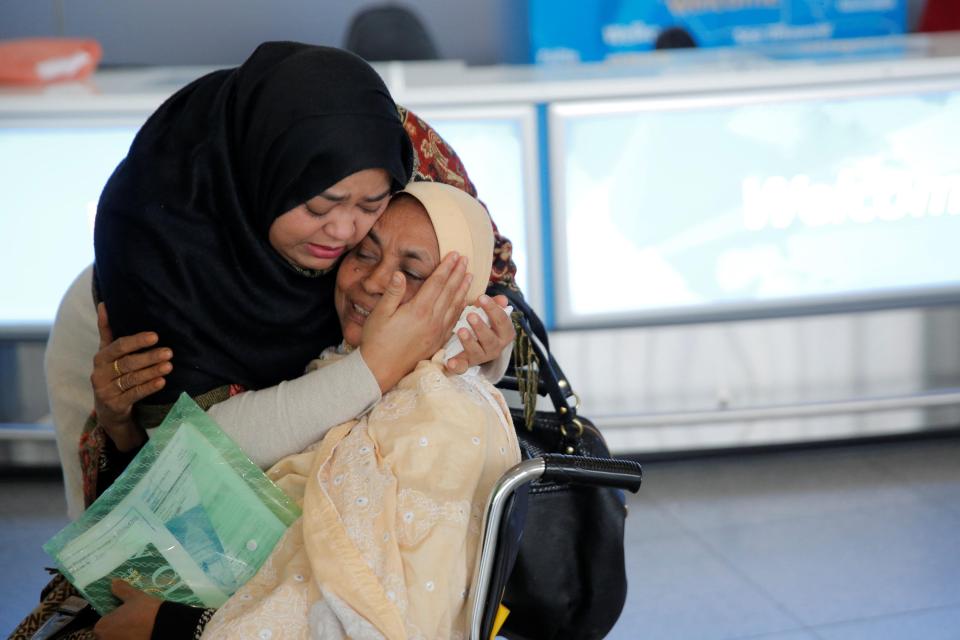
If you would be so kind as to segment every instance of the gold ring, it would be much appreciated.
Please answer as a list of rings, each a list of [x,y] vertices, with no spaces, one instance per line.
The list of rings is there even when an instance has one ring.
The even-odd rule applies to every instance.
[[[122,384],[121,379],[123,377],[119,377],[115,379],[115,381],[117,386],[121,392],[121,393],[125,392],[125,388]]]
[[[118,377],[123,375],[123,373],[120,369],[118,363],[118,359],[115,359],[113,363],[113,368],[116,373]]]

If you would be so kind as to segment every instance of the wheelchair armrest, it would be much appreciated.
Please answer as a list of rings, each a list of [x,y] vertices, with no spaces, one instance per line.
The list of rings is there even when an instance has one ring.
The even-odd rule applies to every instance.
[[[614,487],[628,490],[635,493],[639,490],[642,480],[642,469],[639,463],[629,460],[553,454],[544,454],[545,467],[541,480],[563,483]]]

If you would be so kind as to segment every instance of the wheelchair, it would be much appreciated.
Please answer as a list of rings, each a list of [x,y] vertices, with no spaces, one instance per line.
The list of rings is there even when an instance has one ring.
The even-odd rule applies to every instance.
[[[525,567],[527,574],[542,569],[547,556],[533,552],[527,562],[522,557],[525,547],[520,544],[526,519],[527,493],[567,491],[590,488],[638,491],[642,481],[642,469],[636,461],[611,459],[601,433],[583,417],[578,418],[579,400],[549,349],[549,339],[543,323],[518,291],[492,285],[488,295],[506,295],[514,309],[513,318],[518,337],[514,350],[528,353],[526,359],[515,359],[498,387],[526,395],[533,403],[540,397],[548,397],[555,410],[542,420],[542,435],[536,436],[524,426],[539,412],[511,409],[524,460],[506,472],[495,485],[488,499],[472,585],[468,599],[469,639],[487,640],[495,629],[496,615],[504,598],[510,599],[511,571],[516,561]],[[565,637],[557,621],[526,621],[517,628],[511,628],[509,615],[501,635],[511,640],[536,640],[542,637]],[[581,630],[577,637],[600,638],[613,626],[621,611],[622,601],[606,604],[605,620],[596,627]],[[582,513],[553,514],[540,511],[539,517],[549,519],[561,515],[564,522],[589,516]],[[603,558],[602,562],[622,562],[622,527],[616,539],[620,552],[616,558]],[[573,503],[560,500],[550,503],[575,511]],[[586,424],[592,432],[592,445],[582,439]],[[587,499],[610,497],[594,491]],[[529,575],[516,575],[517,580],[529,579]],[[559,517],[555,526],[562,528]],[[624,567],[611,567],[622,572]]]
[[[627,460],[604,459],[556,454],[542,456],[522,461],[506,472],[494,486],[485,508],[483,531],[473,581],[468,600],[468,624],[470,640],[486,640],[491,638],[494,624],[508,577],[501,568],[511,563],[503,556],[511,553],[509,541],[516,540],[521,534],[516,530],[518,523],[510,517],[511,509],[515,507],[514,493],[530,484],[538,482],[550,482],[610,487],[638,491],[641,483],[642,472],[638,463]],[[515,637],[508,633],[506,637]]]

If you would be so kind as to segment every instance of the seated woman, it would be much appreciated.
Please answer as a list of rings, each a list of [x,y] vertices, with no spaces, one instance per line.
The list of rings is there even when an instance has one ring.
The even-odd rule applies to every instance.
[[[205,629],[203,638],[461,638],[466,630],[466,599],[479,540],[482,510],[495,481],[520,458],[508,407],[499,392],[473,370],[461,376],[449,374],[443,364],[452,355],[450,347],[419,364],[366,415],[334,428],[311,450],[281,460],[267,474],[302,504],[304,516],[292,526],[258,574],[219,609]],[[412,296],[449,250],[468,256],[474,278],[467,298],[474,301],[485,286],[486,268],[494,247],[490,220],[481,204],[460,190],[443,184],[415,183],[393,199],[368,236],[343,261],[336,278],[335,303],[344,337],[342,345],[328,349],[311,367],[325,367],[361,345],[370,325],[370,310],[382,298],[391,305],[400,305],[401,272],[408,283],[404,297]]]

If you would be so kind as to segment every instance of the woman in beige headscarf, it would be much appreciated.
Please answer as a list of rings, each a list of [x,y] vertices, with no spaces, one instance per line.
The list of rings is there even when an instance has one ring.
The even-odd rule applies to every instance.
[[[289,530],[260,572],[217,612],[205,629],[203,638],[461,638],[466,634],[466,601],[479,540],[483,506],[495,480],[520,459],[508,408],[496,388],[472,371],[459,377],[446,372],[442,363],[456,352],[455,335],[445,350],[418,365],[365,416],[332,429],[312,450],[282,460],[267,473],[303,506],[303,516]],[[366,239],[344,259],[337,277],[336,303],[345,342],[338,348],[329,350],[310,366],[321,366],[360,346],[370,309],[389,290],[403,289],[394,274],[402,272],[406,281],[405,296],[412,296],[444,255],[453,250],[468,257],[473,277],[467,300],[475,300],[484,290],[494,240],[489,218],[480,203],[456,188],[434,183],[415,183],[394,199]]]

